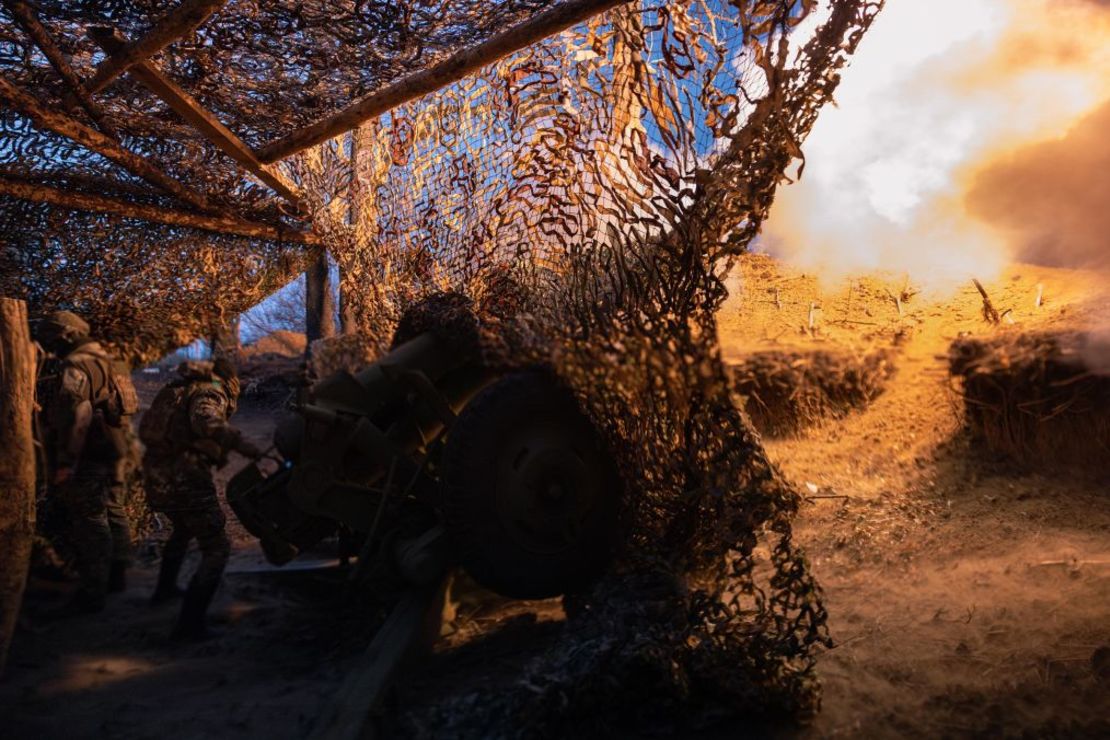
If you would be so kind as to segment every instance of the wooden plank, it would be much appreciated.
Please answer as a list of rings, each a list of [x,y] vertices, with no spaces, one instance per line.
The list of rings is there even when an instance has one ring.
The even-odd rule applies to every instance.
[[[35,354],[31,340],[26,305],[21,301],[9,298],[0,298],[0,449],[4,450],[0,458],[0,674],[2,672],[20,610],[30,559],[35,526],[35,450],[33,440],[32,410],[34,402]]]
[[[258,161],[252,150],[195,99],[164,75],[154,63],[149,61],[140,61],[130,68],[129,73],[160,98],[183,119],[250,173],[299,209],[301,202],[301,195],[297,187],[275,169]],[[113,57],[127,48],[127,39],[117,30],[106,27],[90,27],[87,34]]]
[[[387,695],[404,665],[421,648],[421,643],[433,641],[437,635],[428,634],[438,626],[447,580],[442,576],[431,583],[413,587],[394,608],[355,668],[351,672],[331,703],[319,718],[310,736],[313,740],[364,740],[379,735],[377,724]]]
[[[257,155],[263,163],[271,163],[348,131],[362,123],[404,103],[444,87],[495,61],[630,0],[567,0],[474,46],[456,52],[443,61],[395,82],[367,96],[332,116],[292,132],[258,150]]]
[[[32,9],[22,0],[3,0],[4,5],[16,21],[39,48],[55,70],[68,86],[70,92],[77,100],[102,132],[118,141],[119,135],[88,92],[84,88],[82,81],[73,69],[68,59],[54,41],[48,30],[39,20]]]
[[[200,214],[123,201],[99,195],[62,190],[52,187],[7,179],[0,179],[0,194],[37,202],[88,211],[107,213],[172,225],[194,228],[220,233],[278,241],[293,242],[308,245],[317,245],[321,243],[318,235],[281,226],[254,222],[223,215]]]
[[[131,67],[155,55],[174,41],[190,33],[202,24],[215,12],[225,4],[227,0],[184,0],[181,4],[160,18],[143,37],[131,43],[101,63],[85,87],[89,93],[100,92]]]
[[[0,103],[12,108],[30,118],[35,125],[70,139],[105,157],[165,191],[202,210],[213,211],[215,207],[205,195],[190,189],[163,172],[148,160],[124,148],[104,133],[91,128],[62,112],[50,109],[40,104],[34,97],[0,75]]]

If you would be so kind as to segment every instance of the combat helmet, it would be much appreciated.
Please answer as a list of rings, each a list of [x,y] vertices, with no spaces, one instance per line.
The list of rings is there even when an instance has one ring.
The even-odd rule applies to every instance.
[[[51,313],[37,322],[34,333],[35,339],[46,349],[57,354],[64,354],[76,346],[83,340],[88,338],[90,331],[90,326],[86,321],[72,311],[60,310]]]

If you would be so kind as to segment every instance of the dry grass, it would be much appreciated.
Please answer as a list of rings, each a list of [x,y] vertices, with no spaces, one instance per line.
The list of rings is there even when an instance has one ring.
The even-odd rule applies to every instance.
[[[1085,332],[1038,332],[1002,335],[991,339],[958,338],[949,349],[949,369],[952,376],[962,381],[967,423],[974,437],[992,451],[1003,453],[1022,465],[1041,467],[1068,467],[1100,473],[1110,473],[1110,374],[1089,364],[1104,342]]]
[[[824,419],[841,418],[853,410],[866,407],[882,392],[894,371],[893,352],[886,348],[863,354],[843,351],[771,351],[757,352],[731,365],[733,388],[756,427],[764,435],[778,437],[794,435]]]

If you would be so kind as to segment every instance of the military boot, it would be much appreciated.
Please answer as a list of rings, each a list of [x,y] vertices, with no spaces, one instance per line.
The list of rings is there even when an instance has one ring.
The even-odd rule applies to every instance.
[[[201,584],[191,583],[185,594],[178,622],[172,635],[174,640],[188,641],[208,639],[214,636],[207,624],[206,617],[207,610],[219,585],[218,581],[211,584]]]
[[[183,560],[178,558],[168,558],[163,555],[156,588],[150,600],[151,605],[155,606],[166,602],[178,599],[185,595],[185,591],[177,586],[177,580]]]

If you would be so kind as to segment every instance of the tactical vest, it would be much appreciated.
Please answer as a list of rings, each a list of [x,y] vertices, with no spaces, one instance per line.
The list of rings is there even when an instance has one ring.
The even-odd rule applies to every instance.
[[[95,413],[87,435],[81,457],[83,465],[113,468],[128,454],[128,445],[124,427],[129,424],[130,416],[138,410],[138,396],[125,369],[119,365],[95,343],[90,342],[76,348],[56,363],[51,385],[55,385],[67,368],[74,368],[88,379],[88,400]],[[48,403],[57,402],[56,391],[51,393]]]
[[[115,361],[94,344],[87,344],[79,347],[65,357],[62,364],[77,368],[89,378],[90,386],[90,401],[94,408],[100,412],[105,423],[112,427],[119,428],[124,426],[128,418],[137,412],[139,407],[138,396],[130,377],[123,365]]]

